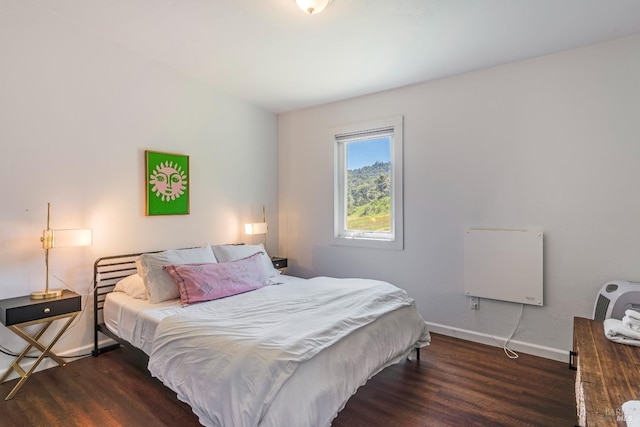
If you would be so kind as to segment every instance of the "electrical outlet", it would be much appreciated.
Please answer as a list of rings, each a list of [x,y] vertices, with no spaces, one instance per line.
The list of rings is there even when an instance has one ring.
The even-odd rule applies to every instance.
[[[477,297],[471,296],[469,302],[469,308],[474,310],[478,310],[479,308],[479,298]]]

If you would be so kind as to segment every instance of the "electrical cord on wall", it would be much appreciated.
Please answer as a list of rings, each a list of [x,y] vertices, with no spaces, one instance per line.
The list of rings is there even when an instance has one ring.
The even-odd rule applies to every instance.
[[[86,298],[84,304],[81,308],[80,315],[76,317],[71,325],[67,329],[64,333],[63,336],[65,335],[79,323],[79,321],[83,316],[86,311],[87,306],[90,300],[89,297],[93,295],[97,287],[97,283],[94,284],[93,277],[89,285],[90,292],[86,294],[81,294],[75,290],[60,278],[53,274],[51,275],[63,284],[70,290]],[[78,355],[60,356],[63,359],[74,359],[88,356],[93,353],[90,352]]]
[[[513,337],[519,328],[523,316],[524,308],[524,304],[521,304],[521,308],[519,316],[515,327],[509,336],[504,342],[505,343],[501,345],[505,354],[508,358],[512,359],[516,359],[519,357],[518,353],[508,347],[508,343]],[[478,317],[477,310],[475,310],[475,317],[476,321],[484,332],[500,344],[501,344],[501,340],[490,333],[486,330],[480,321]]]
[[[13,357],[18,357],[19,355],[10,350],[3,346],[0,346],[0,353]],[[34,356],[26,355],[25,358],[37,358],[37,356]]]

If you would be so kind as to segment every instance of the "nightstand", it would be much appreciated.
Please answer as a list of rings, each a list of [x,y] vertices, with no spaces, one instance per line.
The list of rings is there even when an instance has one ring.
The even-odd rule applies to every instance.
[[[20,376],[20,380],[4,400],[10,400],[28,379],[45,357],[49,357],[61,366],[66,366],[66,361],[52,352],[52,348],[81,311],[81,296],[71,291],[65,290],[62,296],[54,298],[33,300],[29,296],[25,296],[0,300],[0,322],[17,335],[27,342],[28,346],[19,354],[9,368],[0,379],[1,384],[14,371]],[[48,344],[38,341],[55,320],[67,318],[67,321]],[[25,371],[19,364],[32,348],[39,350],[40,354],[29,370]],[[31,334],[26,332],[24,328],[37,324],[42,326]]]
[[[271,260],[272,261],[274,268],[280,270],[283,274],[286,269],[288,265],[288,259],[282,257],[273,256],[272,255]]]

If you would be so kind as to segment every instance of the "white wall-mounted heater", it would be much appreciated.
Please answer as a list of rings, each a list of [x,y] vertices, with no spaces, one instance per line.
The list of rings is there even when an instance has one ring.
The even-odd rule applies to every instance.
[[[478,228],[468,228],[465,233],[464,252],[464,295],[539,306],[543,306],[543,231],[519,229]]]
[[[614,280],[603,285],[598,294],[594,307],[593,319],[602,321],[609,318],[621,319],[625,316],[625,311],[629,309],[640,311],[640,283],[618,280]]]

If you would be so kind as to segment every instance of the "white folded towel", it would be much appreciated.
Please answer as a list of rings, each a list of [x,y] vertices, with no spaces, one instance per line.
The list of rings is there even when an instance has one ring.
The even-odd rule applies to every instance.
[[[625,311],[625,315],[635,320],[640,321],[640,312],[633,310],[630,309]]]
[[[640,427],[640,401],[636,400],[632,400],[626,402],[622,404],[622,409],[624,416],[624,420],[626,423],[627,427]]]
[[[640,332],[640,320],[638,320],[633,317],[627,316],[629,315],[625,315],[622,319],[622,321],[623,325],[635,331]],[[626,310],[629,311],[631,310]]]
[[[604,328],[605,336],[610,340],[616,342],[640,347],[640,332],[634,330],[623,325],[622,320],[610,318],[604,321]]]

